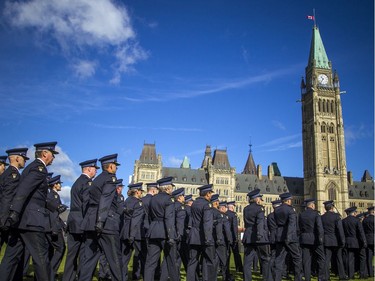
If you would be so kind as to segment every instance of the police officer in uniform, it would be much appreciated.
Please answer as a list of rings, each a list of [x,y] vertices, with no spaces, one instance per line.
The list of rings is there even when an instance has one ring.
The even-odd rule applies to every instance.
[[[339,214],[334,211],[334,200],[324,201],[323,203],[326,211],[321,217],[323,227],[324,231],[324,238],[325,260],[325,280],[330,280],[330,265],[332,261],[332,256],[336,257],[335,261],[340,281],[341,280],[347,280],[346,276],[343,262],[342,251],[345,245],[345,237],[341,217]]]
[[[10,164],[0,178],[0,188],[1,192],[0,201],[0,227],[1,231],[0,250],[4,242],[8,243],[9,229],[4,225],[6,220],[8,216],[10,205],[17,190],[18,185],[20,180],[20,169],[23,169],[27,160],[30,159],[26,156],[28,148],[17,148],[13,149],[10,149],[6,151],[7,152]]]
[[[91,281],[98,261],[100,256],[100,250],[104,252],[110,268],[112,279],[118,281],[122,281],[122,272],[120,254],[121,256],[119,231],[120,225],[120,216],[118,213],[119,196],[116,190],[116,174],[117,168],[120,164],[117,161],[117,153],[99,158],[102,168],[102,173],[95,178],[92,185],[89,189],[89,202],[88,209],[83,220],[83,229],[85,233],[85,237],[84,252],[85,258],[79,278],[80,281]]]
[[[367,208],[368,210],[368,214],[364,219],[362,223],[367,243],[366,254],[366,264],[367,270],[369,277],[374,277],[373,261],[374,251],[374,206],[372,206]]]
[[[325,258],[323,242],[324,236],[324,231],[322,223],[320,214],[315,208],[315,199],[304,199],[305,211],[299,214],[299,223],[300,243],[302,252],[303,268],[304,273],[305,281],[311,281],[311,273],[312,259],[313,255],[317,260],[318,270],[318,280],[325,280]]]
[[[155,271],[162,251],[163,251],[167,266],[162,268],[160,280],[167,280],[168,275],[171,281],[178,280],[178,275],[176,261],[176,242],[175,215],[174,200],[171,196],[173,185],[172,183],[173,177],[167,177],[159,180],[158,179],[159,193],[151,198],[149,210],[150,212],[151,221],[148,233],[146,235],[149,240],[148,245],[147,257],[146,260],[144,281],[153,281],[154,279]]]
[[[184,233],[181,242],[181,248],[185,250],[180,252],[181,259],[185,269],[187,272],[187,268],[189,260],[189,247],[190,247],[187,241],[191,226],[191,206],[194,200],[193,199],[192,195],[191,194],[189,195],[185,195],[184,197],[185,215],[186,213],[184,224]]]
[[[196,271],[200,259],[202,256],[202,276],[204,281],[216,280],[217,273],[215,269],[215,247],[213,237],[213,214],[212,205],[210,202],[213,192],[211,183],[210,184],[198,187],[200,196],[193,203],[191,207],[191,229],[189,234],[188,243],[190,245],[189,262],[187,272],[187,281],[199,280]]]
[[[67,237],[67,253],[63,277],[62,281],[73,281],[79,273],[79,268],[83,263],[83,247],[84,239],[82,227],[83,218],[87,208],[89,189],[92,185],[92,181],[96,174],[99,168],[97,165],[97,159],[90,159],[92,160],[87,160],[80,163],[82,173],[73,184],[70,193],[71,197],[70,206],[70,212],[68,216],[67,223],[68,232]]]
[[[223,276],[223,280],[229,281],[234,280],[233,276],[230,274],[230,270],[228,266],[229,265],[228,261],[229,257],[231,244],[233,243],[233,239],[231,231],[231,227],[228,215],[227,214],[228,209],[227,208],[227,201],[221,201],[219,204],[219,210],[222,215],[223,215],[222,220],[224,240],[225,254],[223,261],[218,265],[221,267],[221,271]]]
[[[367,248],[367,243],[366,239],[362,225],[359,220],[355,217],[357,212],[356,213],[357,206],[353,206],[345,210],[347,216],[342,221],[345,237],[346,246],[345,250],[346,254],[345,255],[345,259],[344,263],[347,270],[348,278],[353,280],[355,271],[355,261],[358,257],[358,252],[361,245],[365,248]]]
[[[0,276],[5,280],[12,280],[17,267],[18,263],[23,264],[22,258],[24,253],[24,247],[26,247],[32,256],[34,267],[35,276],[37,280],[50,281],[54,279],[53,273],[48,255],[49,245],[46,235],[51,229],[49,217],[49,212],[46,208],[46,200],[48,191],[47,174],[47,166],[51,165],[55,157],[58,153],[55,149],[57,142],[50,142],[35,144],[35,160],[28,165],[23,171],[16,193],[12,201],[8,217],[5,224],[10,226],[16,228],[20,238],[13,244],[9,243],[8,245],[0,267]]]
[[[60,218],[60,214],[66,211],[67,207],[66,205],[62,204],[60,197],[58,193],[61,189],[61,184],[60,175],[48,179],[48,183],[50,190],[47,196],[47,205],[51,207],[48,209],[53,209],[56,211],[50,211],[51,232],[47,233],[47,237],[50,244],[50,251],[49,256],[52,270],[55,277],[57,280],[58,275],[57,273],[66,249],[63,232],[66,227],[64,221]]]
[[[182,247],[182,242],[184,237],[185,227],[186,212],[184,204],[184,200],[185,188],[182,187],[177,189],[172,192],[172,196],[174,197],[175,212],[176,228],[176,246],[177,252],[176,254],[177,272],[180,279],[180,270],[182,261],[181,257],[186,250],[187,249]],[[187,264],[184,264],[185,272],[187,269]]]
[[[276,241],[277,225],[274,216],[274,211],[267,216],[267,224],[269,233],[270,251],[270,260],[269,265],[270,273],[273,279],[274,279],[275,275],[274,267],[276,252]],[[271,201],[272,206],[273,210],[274,210],[280,206],[281,206],[282,202],[281,200],[277,199],[278,200]]]
[[[223,229],[223,214],[218,210],[219,204],[219,194],[213,194],[211,197],[210,201],[212,205],[213,215],[213,237],[215,244],[215,271],[217,271],[219,267],[219,265],[223,263],[223,261],[226,261],[226,256],[224,240]]]
[[[269,269],[270,254],[267,221],[266,221],[264,208],[261,204],[262,200],[262,196],[259,189],[255,189],[247,194],[249,202],[249,205],[244,208],[243,215],[245,230],[242,241],[244,245],[244,280],[252,280],[251,266],[254,258],[255,253],[258,253],[262,270],[263,278],[264,281],[272,280],[272,276]]]
[[[238,238],[238,217],[236,212],[235,211],[235,201],[228,201],[227,204],[228,211],[227,212],[231,226],[232,236],[233,242],[231,245],[231,251],[233,254],[236,270],[238,272],[243,272],[243,270],[242,259],[239,251]],[[228,268],[229,266],[230,256],[229,255],[228,262]]]
[[[128,280],[128,272],[127,268],[133,251],[134,250],[136,255],[140,256],[142,254],[141,247],[141,233],[145,214],[145,210],[141,199],[142,195],[142,190],[143,182],[138,182],[140,183],[129,184],[128,187],[127,197],[124,203],[123,215],[124,217],[120,235],[121,243],[122,260],[123,280]]]
[[[362,223],[367,243],[366,255],[367,259],[366,263],[369,277],[374,277],[373,263],[374,249],[374,206],[370,206],[372,207],[368,207],[368,216],[364,219]]]
[[[157,182],[152,182],[150,183],[146,183],[146,188],[147,192],[146,195],[141,198],[145,212],[144,220],[143,222],[143,226],[141,229],[141,250],[142,254],[138,256],[139,255],[133,255],[133,267],[132,280],[139,280],[141,277],[141,275],[144,276],[144,266],[146,261],[147,253],[147,242],[146,235],[148,231],[151,221],[149,207],[151,198],[159,192],[158,186]],[[160,271],[161,273],[160,264],[160,260],[159,260],[156,267],[155,272],[155,279],[160,279]],[[142,268],[142,273],[141,271]]]
[[[275,281],[281,281],[282,277],[283,269],[284,264],[287,253],[290,253],[294,267],[294,281],[301,281],[302,261],[299,246],[299,241],[297,233],[298,225],[296,212],[292,205],[292,195],[288,192],[285,193],[279,195],[282,202],[281,206],[275,209],[274,213],[275,221],[277,225],[276,240],[275,272]]]

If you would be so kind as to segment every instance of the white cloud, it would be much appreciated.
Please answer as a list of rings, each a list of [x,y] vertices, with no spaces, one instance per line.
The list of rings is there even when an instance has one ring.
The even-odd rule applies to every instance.
[[[147,54],[139,45],[136,39],[136,35],[131,24],[131,19],[125,6],[121,4],[116,4],[110,0],[32,0],[25,2],[14,2],[8,1],[5,6],[4,15],[13,26],[21,28],[33,28],[42,40],[52,37],[56,42],[68,59],[76,59],[81,55],[85,55],[90,52],[86,49],[101,51],[105,50],[112,52],[113,65],[115,69],[114,78],[114,82],[119,82],[121,78],[121,74],[129,71],[130,67],[140,60],[147,58]],[[85,68],[83,72],[78,71],[77,75],[88,74],[92,74],[92,64],[91,67]]]
[[[168,162],[170,166],[171,165],[173,167],[180,167],[181,163],[182,165],[183,159],[180,159],[174,156],[172,156],[168,158]]]
[[[287,149],[302,147],[301,134],[294,134],[296,135],[292,135],[280,138],[275,139],[258,146],[255,147],[258,148],[262,148],[263,150],[268,152],[273,151],[278,151],[289,150]],[[256,150],[259,151],[261,150]]]
[[[63,186],[59,192],[60,198],[62,200],[63,204],[65,204],[69,206],[70,206],[70,196],[71,186]]]
[[[345,143],[346,145],[350,145],[354,143],[358,140],[362,139],[371,138],[373,137],[373,130],[368,128],[363,124],[359,124],[361,125],[355,125],[349,126],[345,128]]]
[[[76,75],[77,76],[81,78],[85,78],[93,76],[95,74],[96,66],[96,62],[92,61],[83,60],[79,60],[74,64],[72,66],[73,70]]]
[[[272,120],[272,124],[277,128],[284,131],[285,129],[286,131],[286,128],[283,123],[277,120]]]

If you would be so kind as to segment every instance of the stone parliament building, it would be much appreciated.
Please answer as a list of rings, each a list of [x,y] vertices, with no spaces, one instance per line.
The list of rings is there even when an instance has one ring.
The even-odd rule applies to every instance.
[[[332,70],[332,65],[327,56],[318,28],[314,25],[308,62],[301,83],[302,127],[303,149],[303,178],[282,175],[276,163],[271,163],[264,172],[261,165],[256,165],[252,153],[251,147],[243,170],[239,173],[230,163],[226,149],[216,149],[212,151],[210,145],[207,144],[200,168],[192,169],[188,158],[185,157],[179,168],[163,166],[161,154],[157,154],[155,144],[144,144],[140,157],[135,162],[132,182],[141,182],[145,183],[154,182],[161,177],[173,176],[176,188],[185,187],[185,194],[193,194],[193,198],[198,196],[198,187],[205,184],[213,184],[215,193],[219,194],[221,200],[235,200],[238,216],[242,225],[242,211],[247,204],[247,192],[258,188],[262,191],[266,215],[272,211],[271,201],[278,199],[279,194],[289,191],[293,194],[293,204],[297,211],[301,211],[304,198],[317,198],[316,206],[320,212],[324,214],[323,202],[327,200],[335,200],[338,213],[344,216],[344,210],[350,206],[357,206],[359,212],[365,212],[369,206],[374,205],[374,181],[369,171],[365,170],[360,181],[354,181],[352,173],[347,170],[344,136],[344,128],[340,95],[340,86],[338,74]]]

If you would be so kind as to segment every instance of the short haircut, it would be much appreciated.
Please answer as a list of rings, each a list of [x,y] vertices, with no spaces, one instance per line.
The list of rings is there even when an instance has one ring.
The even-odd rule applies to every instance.
[[[203,197],[207,195],[209,193],[213,191],[209,190],[206,190],[204,191],[200,191],[199,194],[202,198]]]
[[[164,192],[172,187],[170,186],[172,185],[162,185],[164,186],[159,186],[159,188],[160,192]]]
[[[41,158],[42,156],[42,152],[44,151],[40,150],[36,150],[38,151],[35,151],[35,158]]]
[[[329,210],[333,209],[333,205],[329,204],[326,204],[324,207],[326,211],[331,211]]]

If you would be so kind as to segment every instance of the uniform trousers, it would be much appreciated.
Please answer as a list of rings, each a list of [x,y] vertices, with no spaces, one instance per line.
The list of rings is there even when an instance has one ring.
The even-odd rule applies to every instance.
[[[100,255],[100,252],[103,251],[107,259],[111,272],[112,280],[118,281],[122,281],[121,255],[120,248],[120,240],[118,234],[102,234],[98,237],[97,233],[93,231],[86,232],[84,251],[85,259],[80,272],[79,281],[91,281],[93,277]]]
[[[300,281],[301,279],[302,267],[302,262],[301,255],[299,247],[299,243],[295,242],[283,243],[285,242],[278,242],[276,243],[275,266],[275,281],[281,281],[282,279],[282,275],[284,270],[284,266],[287,253],[291,254],[291,258],[294,266],[294,274],[295,278],[293,279],[296,281]]]
[[[252,266],[253,262],[257,255],[259,258],[262,271],[263,280],[268,281],[273,280],[272,275],[270,271],[270,249],[269,245],[244,244],[244,261],[243,265],[244,271],[244,280],[248,281],[252,281]]]
[[[135,241],[131,244],[127,241],[129,240],[122,240],[121,238],[121,252],[122,268],[123,280],[128,280],[128,265],[129,263],[134,249],[140,247],[140,241]],[[134,271],[134,266],[133,269]]]
[[[345,260],[344,262],[347,273],[349,279],[353,279],[354,278],[355,266],[356,255],[358,255],[358,253],[359,249],[350,248],[346,248],[345,251]]]
[[[67,252],[64,271],[63,277],[62,281],[71,281],[75,280],[77,274],[79,276],[79,269],[83,263],[84,256],[83,252],[84,244],[84,238],[83,234],[68,233],[67,240],[67,248],[68,246]],[[79,258],[79,263],[78,261]]]
[[[230,248],[231,248],[231,251],[229,251],[233,253],[233,254],[236,270],[238,272],[243,272],[243,268],[242,259],[240,254],[238,242],[236,242],[232,244]],[[228,262],[228,266],[229,268],[230,258],[230,253],[229,254]]]
[[[305,280],[306,281],[310,281],[311,279],[312,257],[316,257],[317,268],[318,272],[318,280],[325,280],[326,275],[325,270],[325,258],[324,249],[323,245],[311,245],[301,244],[302,258],[303,269]]]
[[[167,243],[165,239],[149,239],[148,244],[148,248],[145,269],[144,281],[154,281],[155,271],[161,255],[162,250],[164,254],[164,259],[166,263],[166,267],[161,266],[161,272],[160,281],[168,280],[168,276],[171,281],[175,281],[179,280],[178,277],[176,261],[176,245],[171,245]]]
[[[65,253],[66,248],[64,239],[63,234],[62,232],[59,232],[55,235],[50,234],[52,233],[47,233],[47,237],[49,244],[50,242],[49,253],[49,257],[52,270],[54,274],[54,276],[56,276],[60,265],[62,260]]]
[[[37,280],[50,281],[54,280],[54,275],[52,271],[48,254],[49,248],[49,243],[44,232],[17,230],[12,230],[13,233],[9,239],[7,248],[0,267],[0,276],[6,280],[18,280],[13,278],[15,277],[15,273],[17,270],[17,278],[23,274],[24,256],[24,246],[28,249],[33,260],[35,276]]]
[[[140,247],[135,247],[135,251],[133,257],[133,265],[132,280],[136,280],[141,279],[142,276],[144,276],[144,269],[146,260],[147,250],[147,243],[144,237],[142,240],[136,241],[140,243]]]
[[[368,275],[367,267],[366,262],[366,248],[363,248],[363,247],[359,249],[358,254],[359,268],[358,266],[360,277],[361,278],[366,278]]]
[[[105,255],[102,251],[99,257],[99,262],[98,277],[102,279],[107,279],[111,278],[111,275],[109,265]]]
[[[369,244],[367,248],[366,249],[366,259],[367,269],[369,277],[374,277],[373,261],[374,253],[374,245]]]
[[[0,276],[5,280],[10,280],[19,281],[23,279],[23,271],[25,246],[17,229],[11,229],[9,233],[9,237],[7,245],[0,267]]]
[[[226,281],[231,279],[231,277],[228,265],[229,247],[230,247],[229,244],[226,244],[222,245],[216,246],[216,258],[217,256],[216,263],[216,267],[217,269],[221,269],[222,275],[224,280]]]
[[[270,244],[270,257],[269,266],[270,274],[273,281],[275,277],[275,264],[276,248],[276,244]]]
[[[329,280],[330,278],[330,270],[331,266],[330,265],[332,262],[332,254],[336,257],[335,261],[337,270],[338,271],[339,279],[345,279],[345,272],[342,253],[342,248],[336,247],[326,247],[324,248],[325,252],[325,280]]]
[[[210,246],[204,245],[190,245],[189,258],[189,262],[187,270],[186,281],[198,281],[197,267],[201,256],[202,258],[202,275],[203,281],[207,281],[216,280],[217,276],[217,273],[215,265],[215,245]]]
[[[186,242],[186,238],[182,238],[184,239],[181,242],[181,248],[180,255],[182,263],[186,272],[187,272],[187,268],[189,259],[189,251],[190,245]]]

